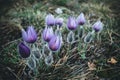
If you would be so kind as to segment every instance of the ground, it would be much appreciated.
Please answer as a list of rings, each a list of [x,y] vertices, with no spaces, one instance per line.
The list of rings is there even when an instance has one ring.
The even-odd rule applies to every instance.
[[[14,79],[23,80],[30,80],[31,78],[25,75],[24,72],[29,72],[29,69],[23,64],[23,60],[21,60],[18,54],[17,47],[18,44],[21,40],[21,32],[19,28],[19,24],[24,28],[29,25],[34,25],[39,35],[40,36],[41,36],[41,32],[44,27],[44,19],[47,13],[51,13],[56,16],[58,15],[54,12],[57,7],[62,8],[64,13],[60,16],[67,18],[69,14],[70,15],[74,14],[75,16],[80,14],[80,12],[81,12],[85,13],[86,17],[91,20],[91,23],[99,18],[101,19],[104,24],[104,28],[100,35],[101,39],[90,44],[93,46],[92,49],[90,45],[89,44],[87,51],[86,57],[87,57],[85,60],[80,57],[77,53],[76,48],[72,48],[73,52],[69,57],[64,55],[64,54],[67,50],[68,46],[63,46],[63,48],[61,52],[61,54],[59,54],[60,58],[60,59],[55,61],[57,62],[51,67],[46,68],[46,66],[40,67],[39,72],[41,74],[34,78],[34,80],[86,80],[103,80],[101,79],[108,80],[119,80],[120,72],[119,67],[120,69],[120,34],[119,30],[120,22],[119,24],[120,10],[119,1],[105,0],[98,1],[94,0],[70,0],[72,1],[66,0],[40,0],[42,1],[36,0],[37,1],[31,0],[23,0],[19,1],[15,0],[6,0],[8,1],[1,0],[0,2],[2,5],[0,7],[3,7],[0,10],[1,10],[0,17],[0,34],[1,32],[0,39],[0,61],[1,59],[0,66],[0,80],[16,80]],[[89,14],[93,14],[95,15],[91,17],[87,16]],[[60,64],[62,63],[64,62],[66,63],[64,65]],[[58,64],[56,63],[60,61],[61,63]],[[76,44],[72,45],[75,46]]]

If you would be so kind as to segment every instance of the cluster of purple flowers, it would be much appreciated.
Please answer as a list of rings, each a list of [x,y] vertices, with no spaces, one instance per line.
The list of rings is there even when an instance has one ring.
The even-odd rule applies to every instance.
[[[19,47],[19,52],[21,56],[21,57],[26,58],[28,58],[29,57],[31,52],[30,49],[25,43],[26,42],[26,43],[32,44],[36,42],[37,38],[37,34],[34,28],[32,27],[34,26],[30,26],[26,29],[28,30],[26,32],[23,28],[22,31],[22,39],[25,41],[25,42],[23,42],[20,43],[18,47]]]
[[[57,25],[60,27],[62,26],[63,22],[63,18],[56,17],[56,19],[52,14],[48,14],[45,19],[45,22],[48,27],[52,26]]]
[[[48,14],[45,19],[45,26],[46,26],[43,31],[42,34],[42,38],[45,42],[50,51],[57,51],[61,48],[62,42],[61,28],[63,24],[63,18],[57,17],[55,18],[52,14]],[[22,58],[26,58],[30,57],[31,51],[30,45],[29,47],[27,44],[34,44],[37,40],[37,34],[34,28],[32,27],[34,26],[29,26],[26,31],[23,28],[22,31],[22,36],[23,42],[20,43],[18,47],[19,47],[19,52]],[[67,42],[71,42],[69,43],[73,42],[74,40],[74,35],[73,31],[77,29],[78,29],[78,35],[81,35],[81,37],[84,31],[83,26],[86,22],[86,21],[85,17],[83,13],[81,13],[75,20],[75,17],[71,16],[69,17],[67,21],[67,25],[66,25],[68,30],[70,31],[67,37]],[[93,32],[91,33],[96,32],[100,32],[102,30],[103,26],[101,21],[97,21],[93,26],[92,29],[93,27]],[[32,51],[35,51],[34,54],[35,57],[39,57],[40,55],[37,53],[35,52],[38,51],[39,53],[39,50],[34,48]],[[86,42],[90,42],[88,41],[87,41],[89,36],[86,36],[84,41]],[[53,28],[57,28],[55,30],[55,32]],[[77,27],[80,26],[80,28]],[[72,37],[72,41],[71,40]],[[45,60],[46,62],[46,59]]]
[[[51,14],[49,14],[46,16],[45,23],[46,21],[46,26],[44,30],[43,31],[42,36],[43,40],[47,42],[50,50],[55,51],[59,50],[61,46],[62,41],[61,38],[63,36],[60,35],[61,31],[60,33],[60,27],[62,26],[63,22],[63,18],[53,18],[55,17]],[[53,31],[53,26],[57,27],[56,31]],[[57,32],[57,29],[59,33],[55,33]]]
[[[74,34],[75,33],[71,32],[77,29],[78,30],[78,34],[77,35],[79,38],[78,38],[79,40],[82,36],[83,38],[84,31],[84,27],[83,27],[86,22],[86,21],[85,17],[83,13],[79,13],[81,14],[75,19],[75,17],[71,16],[68,18],[67,25],[68,30],[70,30],[70,31],[67,38],[67,42],[69,42],[71,43],[74,42],[75,38],[74,40]],[[100,21],[98,21],[94,23],[92,27],[93,31],[88,33],[84,39],[85,44],[86,43],[90,43],[92,39],[93,33],[96,32],[100,32],[102,30],[103,26],[102,22]],[[72,41],[70,42],[70,40],[72,37]]]
[[[42,33],[42,38],[47,44],[46,43],[45,46],[47,45],[47,49],[48,47],[50,51],[50,53],[51,54],[47,55],[44,53],[45,51],[43,51],[43,54],[41,54],[41,52],[39,48],[37,47],[35,47],[35,43],[37,40],[37,33],[34,28],[33,26],[28,26],[27,30],[23,29],[21,30],[22,34],[22,37],[23,41],[19,43],[18,47],[19,53],[21,57],[27,59],[27,63],[30,68],[32,69],[34,68],[30,66],[34,66],[36,65],[36,61],[34,60],[38,60],[38,59],[42,57],[40,56],[44,56],[45,60],[45,62],[48,66],[49,63],[49,65],[53,62],[53,57],[51,52],[54,51],[58,51],[60,49],[62,41],[61,35],[60,28],[63,24],[63,18],[53,18],[55,17],[51,14],[48,14],[45,19],[46,26]],[[53,26],[57,26],[57,29],[54,33],[53,29]],[[51,61],[52,62],[48,63],[49,62],[50,59]],[[46,49],[43,48],[43,50],[44,50]]]
[[[69,17],[67,22],[67,26],[69,30],[73,30],[77,29],[78,26],[80,26],[84,25],[86,21],[85,17],[83,13],[81,13],[77,18],[76,20],[75,17],[70,17],[72,16]],[[93,30],[95,30],[95,32],[98,32],[102,30],[103,26],[102,27],[102,22],[101,21],[97,21],[93,26]]]

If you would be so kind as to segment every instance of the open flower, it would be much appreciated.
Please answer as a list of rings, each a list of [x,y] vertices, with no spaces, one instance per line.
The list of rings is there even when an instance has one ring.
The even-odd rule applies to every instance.
[[[77,24],[80,25],[86,24],[85,23],[86,21],[83,13],[81,13],[77,18]]]
[[[27,46],[22,42],[18,45],[19,51],[19,52],[22,58],[28,58],[30,55],[30,50],[28,46]]]
[[[55,21],[55,25],[59,25],[59,27],[61,27],[63,23],[63,18],[56,18]]]
[[[52,51],[56,51],[60,49],[61,45],[61,38],[58,36],[54,35],[51,39],[48,45],[49,45],[49,47]]]
[[[43,31],[42,36],[44,40],[44,41],[49,42],[54,34],[52,27],[46,27]]]
[[[77,27],[76,21],[74,17],[69,17],[67,22],[67,26],[69,30],[75,30]]]
[[[45,19],[46,25],[49,26],[54,26],[55,22],[55,19],[53,15],[52,14],[48,14]]]
[[[29,26],[26,32],[23,28],[22,31],[22,36],[23,40],[29,43],[34,43],[37,39],[37,34],[33,27],[34,26]]]
[[[94,22],[93,29],[96,33],[97,32],[101,31],[103,29],[103,25],[101,21],[97,21],[95,24]]]

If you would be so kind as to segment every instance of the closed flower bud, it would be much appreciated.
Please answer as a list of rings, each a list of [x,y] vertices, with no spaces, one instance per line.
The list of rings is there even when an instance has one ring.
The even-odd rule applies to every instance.
[[[52,51],[56,51],[60,49],[61,45],[61,38],[58,36],[54,35],[51,39],[48,45],[49,45],[49,47]]]
[[[33,48],[31,52],[36,60],[38,60],[42,58],[42,55],[40,50],[36,47],[34,48]]]
[[[69,18],[67,22],[67,28],[70,30],[75,30],[77,27],[76,21],[74,17],[69,17]]]
[[[51,52],[50,52],[48,56],[45,56],[45,64],[48,66],[53,65],[51,64],[55,61],[53,61],[53,56]]]
[[[48,14],[45,19],[46,25],[49,26],[54,26],[55,22],[55,19],[53,15],[52,14]]]
[[[52,27],[47,27],[49,28],[46,27],[43,32],[42,35],[42,36],[44,40],[44,41],[49,42],[53,36],[54,34]]]
[[[56,18],[55,21],[55,25],[59,25],[59,27],[61,27],[63,23],[63,18]]]
[[[42,46],[42,53],[43,57],[44,57],[48,56],[51,51],[50,52],[48,44],[46,44]]]
[[[103,25],[101,21],[97,21],[93,26],[93,30],[96,32],[98,32],[102,30],[103,29]]]
[[[28,46],[27,46],[22,42],[18,45],[19,51],[19,52],[22,58],[28,58],[30,55],[30,50]]]
[[[79,30],[78,28],[78,37],[81,38],[82,38],[84,34],[84,30],[83,26],[80,26]]]
[[[68,34],[67,38],[67,42],[72,44],[74,42],[75,38],[73,37],[75,37],[73,32],[71,30]]]
[[[86,24],[85,23],[86,21],[83,13],[81,13],[77,18],[77,24],[80,25]]]
[[[32,70],[34,70],[36,67],[36,63],[35,59],[31,57],[31,59],[30,57],[27,61],[27,66]]]
[[[37,39],[37,34],[33,27],[34,26],[29,26],[26,32],[23,28],[22,31],[22,36],[23,40],[29,43],[34,43]]]
[[[85,36],[84,41],[86,43],[90,43],[91,42],[93,38],[93,34],[90,32]]]

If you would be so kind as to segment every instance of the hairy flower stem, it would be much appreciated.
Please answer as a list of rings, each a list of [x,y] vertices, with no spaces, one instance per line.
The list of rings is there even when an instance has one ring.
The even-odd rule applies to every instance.
[[[34,70],[35,77],[34,75],[35,79],[37,77],[39,73],[38,68],[39,70],[39,66],[36,66],[36,68]]]
[[[61,36],[61,34],[60,27],[58,25],[56,31],[55,29],[55,34]],[[55,27],[56,27],[56,26],[55,25]]]
[[[55,54],[57,60],[59,60],[60,59],[59,54],[61,52],[57,51]]]
[[[81,27],[78,27],[78,39],[79,39],[83,38],[84,30],[83,26],[79,26]]]
[[[80,56],[80,52],[82,44],[81,45],[82,41],[81,43],[82,39],[80,39],[78,45],[78,53]]]
[[[72,49],[71,49],[72,47],[72,43],[69,43],[67,50],[67,54],[66,55],[68,56],[72,54]]]
[[[78,53],[81,57],[81,53],[80,52],[82,48],[82,39],[84,32],[83,26],[80,26],[78,29]]]
[[[101,39],[99,31],[97,34],[97,40],[101,42]]]
[[[86,59],[86,56],[85,55],[87,51],[88,44],[85,43],[84,46],[83,51],[81,55],[82,59]]]
[[[83,47],[81,43],[82,43],[82,39],[80,39],[78,44],[78,54],[81,56],[82,59],[85,59],[86,58],[85,55],[87,50],[88,44],[83,44]],[[83,50],[82,49],[83,49]],[[81,50],[82,50],[82,51]]]

